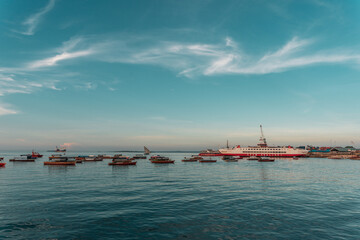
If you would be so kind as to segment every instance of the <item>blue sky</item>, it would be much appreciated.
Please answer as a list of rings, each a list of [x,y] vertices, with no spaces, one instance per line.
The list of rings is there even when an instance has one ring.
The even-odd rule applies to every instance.
[[[145,145],[153,149],[169,150],[215,148],[224,145],[227,139],[233,144],[249,145],[257,143],[260,123],[264,125],[264,131],[271,145],[360,145],[360,113],[357,108],[360,98],[358,92],[360,85],[360,2],[355,0],[339,1],[306,0],[302,1],[281,0],[275,1],[209,1],[109,1],[76,1],[54,0],[23,1],[2,0],[0,4],[0,132],[0,149],[52,148],[56,145],[65,145],[74,150],[91,149],[103,150],[126,149],[140,149]]]

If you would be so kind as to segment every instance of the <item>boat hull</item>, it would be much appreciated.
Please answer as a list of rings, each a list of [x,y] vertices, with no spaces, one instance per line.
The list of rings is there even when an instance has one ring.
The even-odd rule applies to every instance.
[[[5,167],[6,163],[0,163],[0,167]]]
[[[44,162],[44,165],[54,165],[65,166],[72,165],[76,165],[76,163],[74,162]]]
[[[35,162],[35,159],[28,159],[24,160],[26,159],[21,160],[20,158],[19,160],[13,159],[8,160],[11,162]]]
[[[137,162],[112,162],[108,163],[108,165],[115,166],[119,166],[132,165],[136,165]]]
[[[182,162],[197,162],[198,160],[197,159],[185,160],[183,158]]]
[[[267,159],[269,160],[258,160],[258,162],[274,162],[276,160],[272,159]]]
[[[156,161],[152,160],[151,162],[157,164],[172,164],[176,161],[173,160],[165,161],[158,161],[154,160]]]
[[[199,162],[204,163],[213,163],[218,161],[216,160],[199,160]]]

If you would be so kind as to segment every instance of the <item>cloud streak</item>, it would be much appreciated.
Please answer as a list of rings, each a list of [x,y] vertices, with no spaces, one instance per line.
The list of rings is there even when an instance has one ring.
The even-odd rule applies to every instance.
[[[62,60],[86,56],[96,61],[101,61],[115,63],[145,64],[159,66],[170,69],[177,72],[179,76],[194,77],[202,75],[207,76],[228,74],[249,75],[256,75],[282,72],[301,67],[323,64],[359,64],[360,57],[359,53],[349,53],[349,51],[329,50],[315,52],[311,51],[311,46],[316,42],[312,39],[302,39],[295,37],[290,40],[281,47],[272,51],[267,52],[260,56],[254,56],[239,48],[237,43],[228,36],[221,42],[217,44],[197,43],[185,43],[160,40],[155,38],[117,37],[108,38],[102,37],[94,37],[74,39],[64,44],[63,48],[70,48],[72,52],[66,52],[47,59],[33,62],[31,66],[36,67],[52,66]]]
[[[16,114],[17,112],[13,110],[9,109],[4,106],[0,105],[0,116],[3,115]]]
[[[30,36],[35,34],[35,30],[41,21],[42,17],[48,12],[52,10],[55,5],[55,0],[50,0],[46,6],[42,9],[25,20],[22,24],[28,28],[24,31],[20,32],[17,32],[24,35],[28,35]]]

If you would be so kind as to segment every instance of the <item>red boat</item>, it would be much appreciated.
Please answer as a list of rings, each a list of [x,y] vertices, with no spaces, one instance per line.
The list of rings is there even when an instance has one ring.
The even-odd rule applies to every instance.
[[[127,161],[123,161],[125,162],[111,162],[107,164],[110,165],[114,165],[112,166],[117,165],[123,166],[126,165],[136,165],[137,162]]]
[[[6,163],[0,163],[0,167],[5,167]]]
[[[41,158],[44,156],[42,155],[37,152],[32,151],[32,157],[37,158]]]
[[[70,165],[74,165],[76,164],[75,161],[62,161],[64,162],[58,161],[59,162],[53,161],[55,162],[44,162],[44,165],[58,165],[63,166]]]
[[[173,163],[176,161],[174,160],[151,160],[152,163],[159,164],[166,164]]]

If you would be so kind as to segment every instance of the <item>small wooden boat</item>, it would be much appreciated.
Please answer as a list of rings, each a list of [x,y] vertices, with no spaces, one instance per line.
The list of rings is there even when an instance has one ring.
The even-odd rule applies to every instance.
[[[58,159],[62,157],[64,157],[64,155],[60,154],[54,154],[50,156],[49,155],[49,160]]]
[[[232,156],[224,155],[222,158],[223,161],[228,162],[236,162],[239,160],[237,159]]]
[[[213,163],[218,161],[216,159],[208,158],[204,158],[198,161],[201,163]]]
[[[98,157],[100,157],[104,159],[113,159],[114,157],[115,156],[105,155],[98,155]]]
[[[47,161],[49,162],[44,162],[44,165],[59,165],[63,166],[72,165],[76,165],[76,162],[74,161]]]
[[[186,158],[186,157],[180,161],[185,162],[197,162],[198,160],[199,159],[190,158]]]
[[[19,157],[13,157],[15,158],[8,160],[11,162],[35,162],[35,159],[37,159],[31,156],[33,155],[29,154],[26,154],[28,155],[22,155]]]
[[[104,161],[103,160],[103,158],[91,156],[92,157],[85,157],[83,161],[88,162]]]
[[[13,158],[15,159],[9,159],[10,162],[35,162],[35,159],[19,159]]]
[[[50,161],[44,162],[44,165],[56,165],[63,166],[72,165],[76,165],[76,162],[75,157],[67,157],[63,156],[63,157],[58,158],[52,161]]]
[[[293,160],[298,160],[300,158],[296,157],[293,157]]]
[[[108,165],[117,166],[133,165],[136,165],[137,162],[133,161],[122,161],[124,162],[118,161],[120,162],[112,162],[108,163]]]
[[[159,164],[171,164],[175,162],[175,160],[151,160],[152,163]]]
[[[257,161],[260,162],[273,162],[276,160],[273,158],[264,157],[262,158],[261,158]]]
[[[135,154],[137,155],[133,156],[133,159],[146,159],[147,157],[145,155],[141,154]]]
[[[246,160],[253,161],[258,161],[260,158],[256,156],[252,156],[250,157]]]

